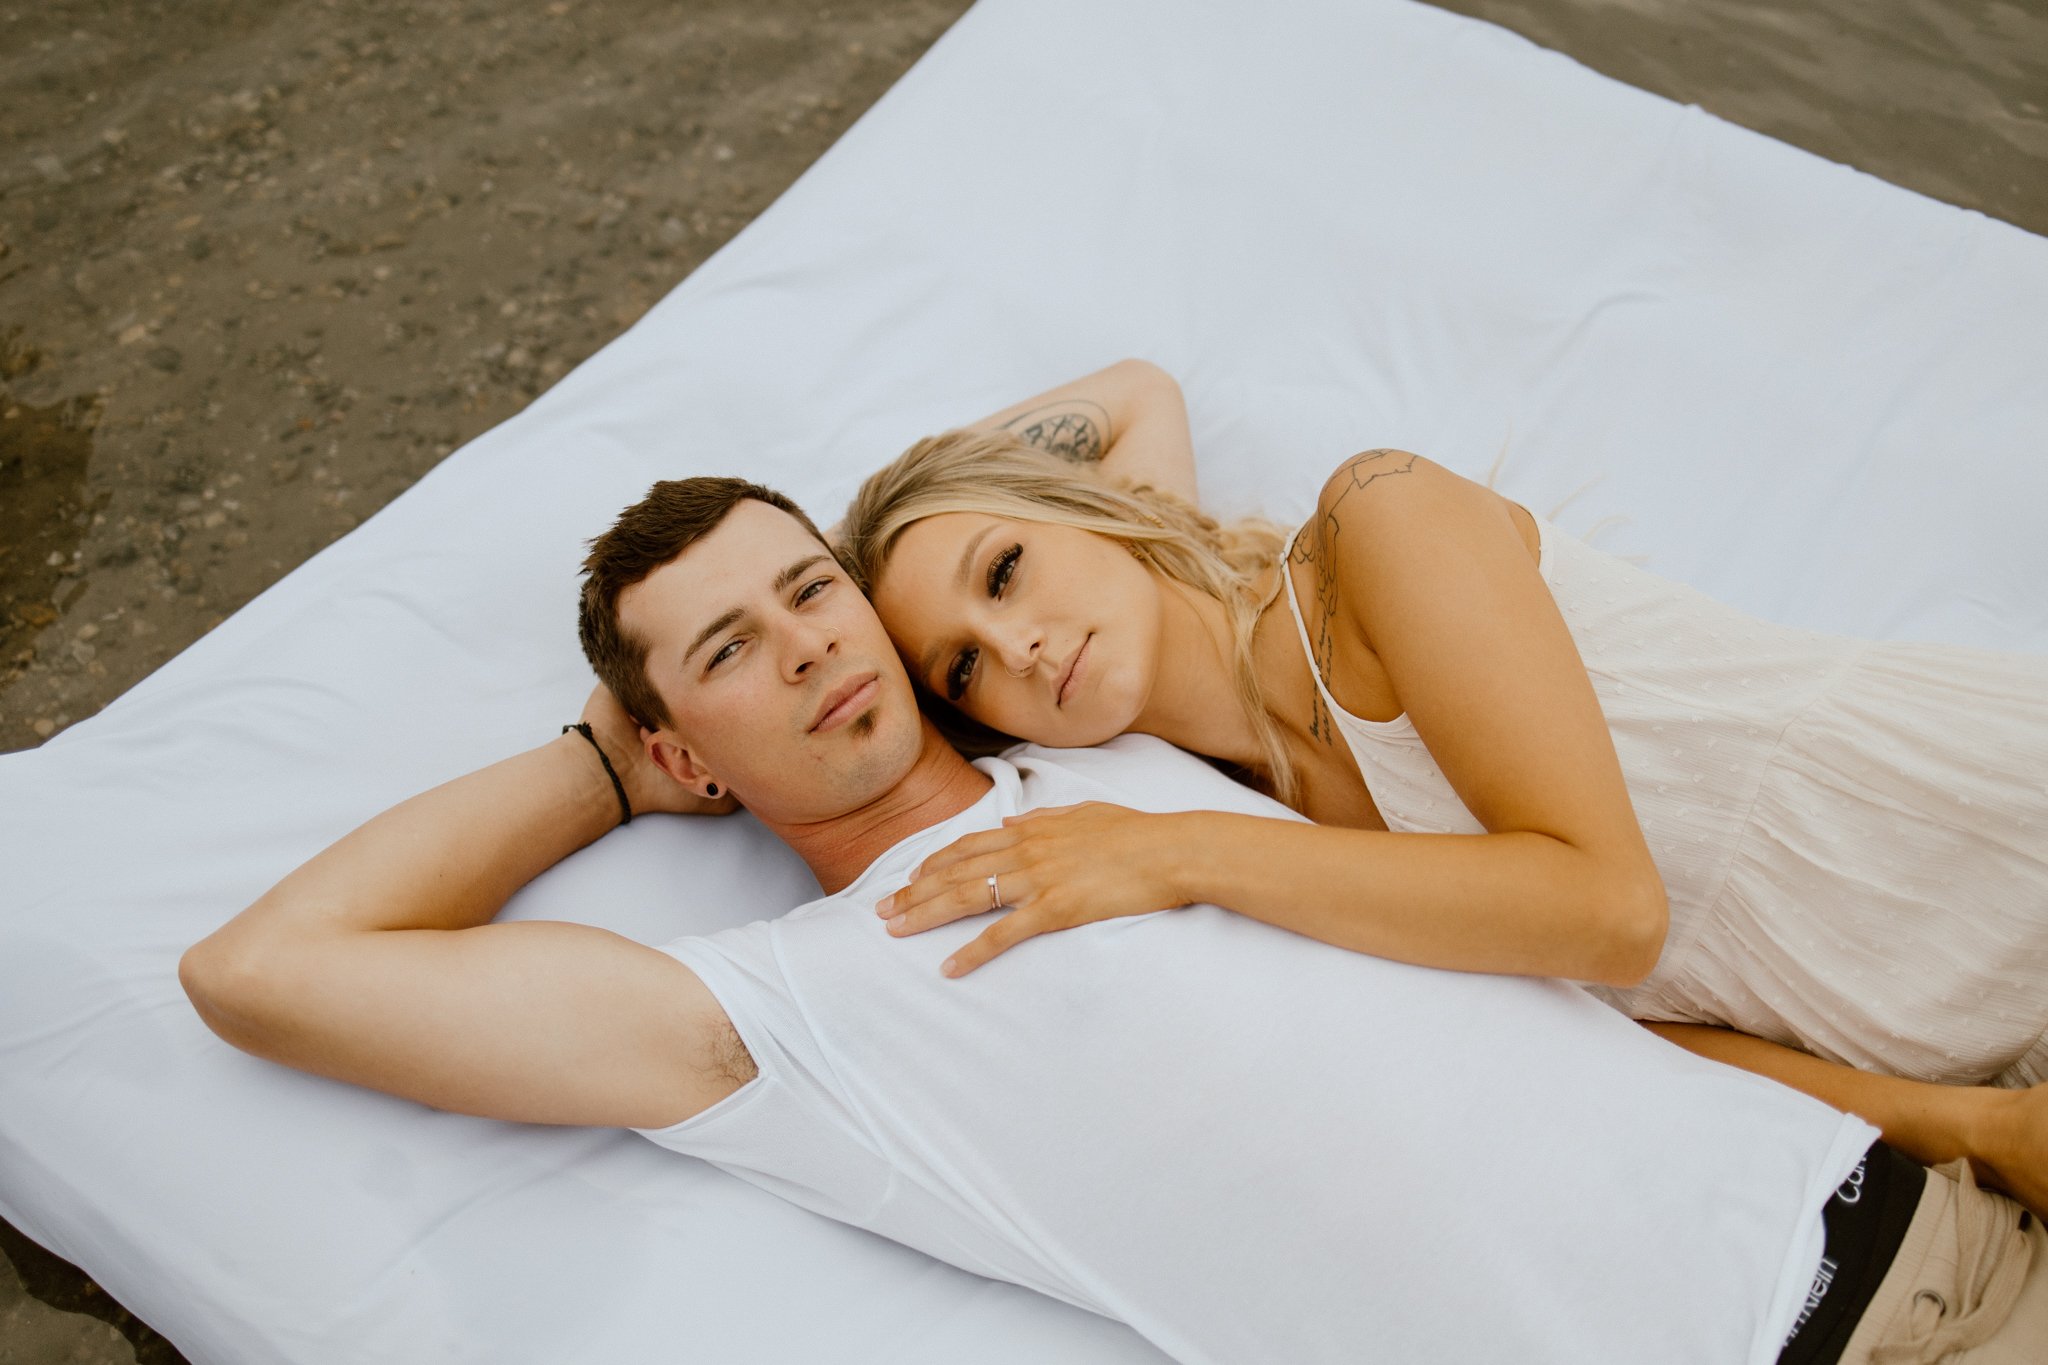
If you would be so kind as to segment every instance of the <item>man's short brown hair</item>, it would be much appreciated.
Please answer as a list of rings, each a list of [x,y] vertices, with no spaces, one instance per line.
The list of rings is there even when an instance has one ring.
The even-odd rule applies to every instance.
[[[739,478],[703,476],[655,483],[643,500],[625,509],[606,532],[590,542],[579,603],[578,632],[583,651],[599,679],[638,724],[650,730],[670,727],[673,718],[646,674],[648,643],[626,630],[619,618],[619,600],[623,592],[682,554],[693,543],[714,531],[737,504],[751,498],[788,513],[824,545],[824,539],[808,516],[791,499],[774,490]]]

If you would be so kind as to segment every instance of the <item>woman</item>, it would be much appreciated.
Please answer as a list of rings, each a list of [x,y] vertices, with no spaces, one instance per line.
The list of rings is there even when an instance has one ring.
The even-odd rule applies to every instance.
[[[948,969],[959,975],[1034,933],[1208,901],[1343,947],[1435,967],[1573,978],[1692,1049],[1772,1075],[1878,1122],[1890,1140],[1930,1163],[1970,1155],[1986,1177],[2048,1211],[2048,725],[2048,659],[1928,645],[1876,644],[1765,624],[1579,543],[1492,491],[1406,451],[1370,451],[1339,466],[1306,526],[1284,542],[1254,524],[1223,531],[1197,512],[1187,422],[1176,385],[1155,367],[1128,361],[911,450],[864,485],[841,528],[843,558],[873,599],[915,678],[959,737],[1079,745],[1144,730],[1235,768],[1317,823],[1090,807],[1041,813],[955,843],[881,907],[899,934],[1010,906]]]

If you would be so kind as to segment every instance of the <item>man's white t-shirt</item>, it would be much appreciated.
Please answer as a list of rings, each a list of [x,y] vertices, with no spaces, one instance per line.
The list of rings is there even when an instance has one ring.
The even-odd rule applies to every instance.
[[[1775,1083],[1686,1054],[1563,982],[1434,971],[1347,952],[1208,905],[1123,918],[1030,939],[964,979],[944,978],[939,964],[990,922],[986,915],[898,940],[872,910],[929,853],[1021,810],[1097,799],[1152,810],[1208,808],[1293,818],[1286,810],[1156,739],[1129,735],[1097,750],[1021,749],[977,764],[995,785],[974,807],[890,849],[847,889],[776,919],[663,945],[714,992],[755,1060],[759,1075],[704,1113],[644,1135],[820,1213],[1123,1321],[1186,1365],[1308,1364],[1368,1360],[1644,1365],[1773,1361],[1819,1262],[1822,1205],[1878,1134],[1867,1125]]]

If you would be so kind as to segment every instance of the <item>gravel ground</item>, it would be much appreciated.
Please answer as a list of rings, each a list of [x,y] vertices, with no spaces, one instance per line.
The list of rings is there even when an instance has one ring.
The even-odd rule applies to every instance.
[[[226,0],[0,3],[0,751],[29,747],[95,712],[268,585],[384,504],[454,448],[510,415],[629,324],[788,186],[966,7],[964,1],[570,0],[510,7],[473,0]],[[1444,0],[1446,7],[1501,23],[1612,75],[1932,195],[2048,234],[2048,3],[2027,0]],[[174,1362],[182,1357],[70,1267],[0,1223],[0,1323],[0,1364]]]
[[[640,0],[529,5],[289,0],[285,3],[131,4],[117,21],[100,4],[58,3],[0,13],[0,353],[0,750],[28,747],[97,710],[261,590],[380,507],[457,446],[508,417],[630,323],[769,203],[966,8],[960,0],[842,6]]]

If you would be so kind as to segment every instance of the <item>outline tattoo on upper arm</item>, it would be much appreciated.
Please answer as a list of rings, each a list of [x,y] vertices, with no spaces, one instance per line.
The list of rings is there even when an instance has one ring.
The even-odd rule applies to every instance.
[[[1073,463],[1097,462],[1103,457],[1110,439],[1108,414],[1100,405],[1088,400],[1070,400],[1032,410],[1004,424],[1003,429],[1010,431],[1026,443]]]
[[[1346,499],[1381,478],[1409,473],[1417,456],[1409,452],[1380,448],[1360,453],[1334,473],[1329,483],[1336,484],[1340,476],[1349,475],[1349,482],[1338,488],[1333,498],[1326,492],[1309,537],[1296,537],[1289,563],[1312,567],[1317,614],[1311,637],[1312,664],[1323,685],[1313,694],[1310,733],[1330,747],[1336,740],[1336,728],[1323,698],[1323,691],[1331,687],[1330,669],[1334,651],[1333,621],[1338,607],[1336,540],[1342,529],[1337,513]]]

